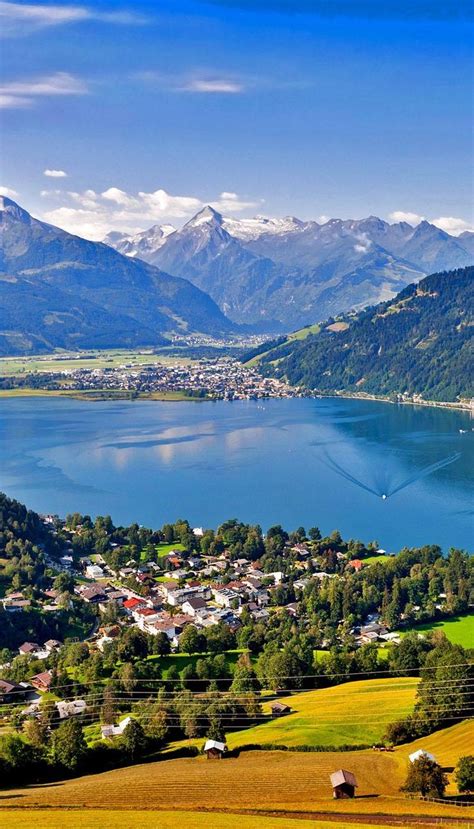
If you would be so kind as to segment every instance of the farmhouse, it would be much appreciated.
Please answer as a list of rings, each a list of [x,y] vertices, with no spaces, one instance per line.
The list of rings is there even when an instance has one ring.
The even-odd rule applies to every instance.
[[[336,799],[353,798],[355,795],[355,790],[358,785],[355,776],[352,772],[342,769],[341,769],[330,775],[331,784],[333,789],[333,797]]]
[[[126,728],[131,721],[131,717],[127,716],[126,718],[121,721],[118,725],[102,725],[101,730],[102,738],[105,739],[115,736],[119,736],[123,734]]]
[[[204,752],[208,759],[222,759],[223,754],[227,750],[227,746],[222,742],[208,739],[205,744],[204,748]]]
[[[52,679],[52,675],[51,671],[46,671],[40,673],[36,675],[31,678],[31,683],[37,690],[44,691],[48,691],[51,685]]]

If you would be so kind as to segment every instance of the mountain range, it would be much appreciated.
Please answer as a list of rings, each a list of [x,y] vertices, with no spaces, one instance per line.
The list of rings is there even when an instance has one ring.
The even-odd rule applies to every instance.
[[[236,329],[210,297],[188,281],[168,274],[144,261],[124,256],[105,244],[87,241],[36,219],[12,200],[0,197],[0,354],[37,353],[58,348],[75,349],[79,348],[157,345],[167,342],[166,335],[172,333],[200,332],[215,335],[224,335]]]
[[[455,238],[426,220],[414,227],[405,222],[391,224],[373,216],[360,220],[303,221],[294,217],[239,219],[225,217],[208,205],[180,229],[156,226],[133,236],[111,232],[104,241],[130,258],[141,258],[173,275],[185,278],[209,294],[230,319],[269,331],[287,331],[354,309],[358,309],[391,298],[404,286],[432,272],[461,267],[471,264],[474,258],[474,234],[466,232]]]
[[[363,393],[388,396],[400,394],[435,401],[453,401],[474,397],[473,359],[474,305],[474,266],[430,275],[415,284],[408,286],[393,299],[358,313],[349,314],[335,322],[330,320],[320,326],[313,326],[274,344],[261,345],[260,353],[249,354],[247,359],[258,365],[263,374],[285,379],[292,383],[325,392]]]

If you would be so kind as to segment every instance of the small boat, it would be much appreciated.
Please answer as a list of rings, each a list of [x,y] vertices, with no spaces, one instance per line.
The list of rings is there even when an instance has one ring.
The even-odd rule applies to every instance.
[[[459,429],[459,433],[462,434],[466,434],[468,430],[464,429]]]

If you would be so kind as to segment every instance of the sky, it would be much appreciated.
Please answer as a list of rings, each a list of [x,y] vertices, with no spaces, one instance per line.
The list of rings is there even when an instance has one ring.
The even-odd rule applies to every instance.
[[[207,203],[233,217],[294,215],[303,219],[358,218],[374,214],[391,221],[405,219],[414,224],[426,217],[453,234],[474,228],[473,171],[473,6],[466,0],[234,0],[171,0],[71,3],[0,2],[1,194],[10,196],[36,216],[87,238],[100,239],[111,230],[134,232],[157,223],[182,224]]]

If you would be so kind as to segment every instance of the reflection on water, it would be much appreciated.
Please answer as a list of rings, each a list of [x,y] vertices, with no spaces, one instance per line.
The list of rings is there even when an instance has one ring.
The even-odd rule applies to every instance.
[[[454,544],[469,547],[474,533],[471,497],[474,437],[468,413],[350,400],[271,400],[263,406],[253,401],[233,403],[89,403],[69,400],[17,398],[0,402],[0,488],[39,511],[65,513],[76,510],[92,514],[110,513],[118,523],[136,521],[153,526],[184,516],[197,525],[215,526],[224,519],[234,516],[266,526],[277,522],[289,527],[319,525],[325,533],[337,528],[347,536],[378,540],[385,548],[396,549],[405,544],[439,543],[446,548]]]

